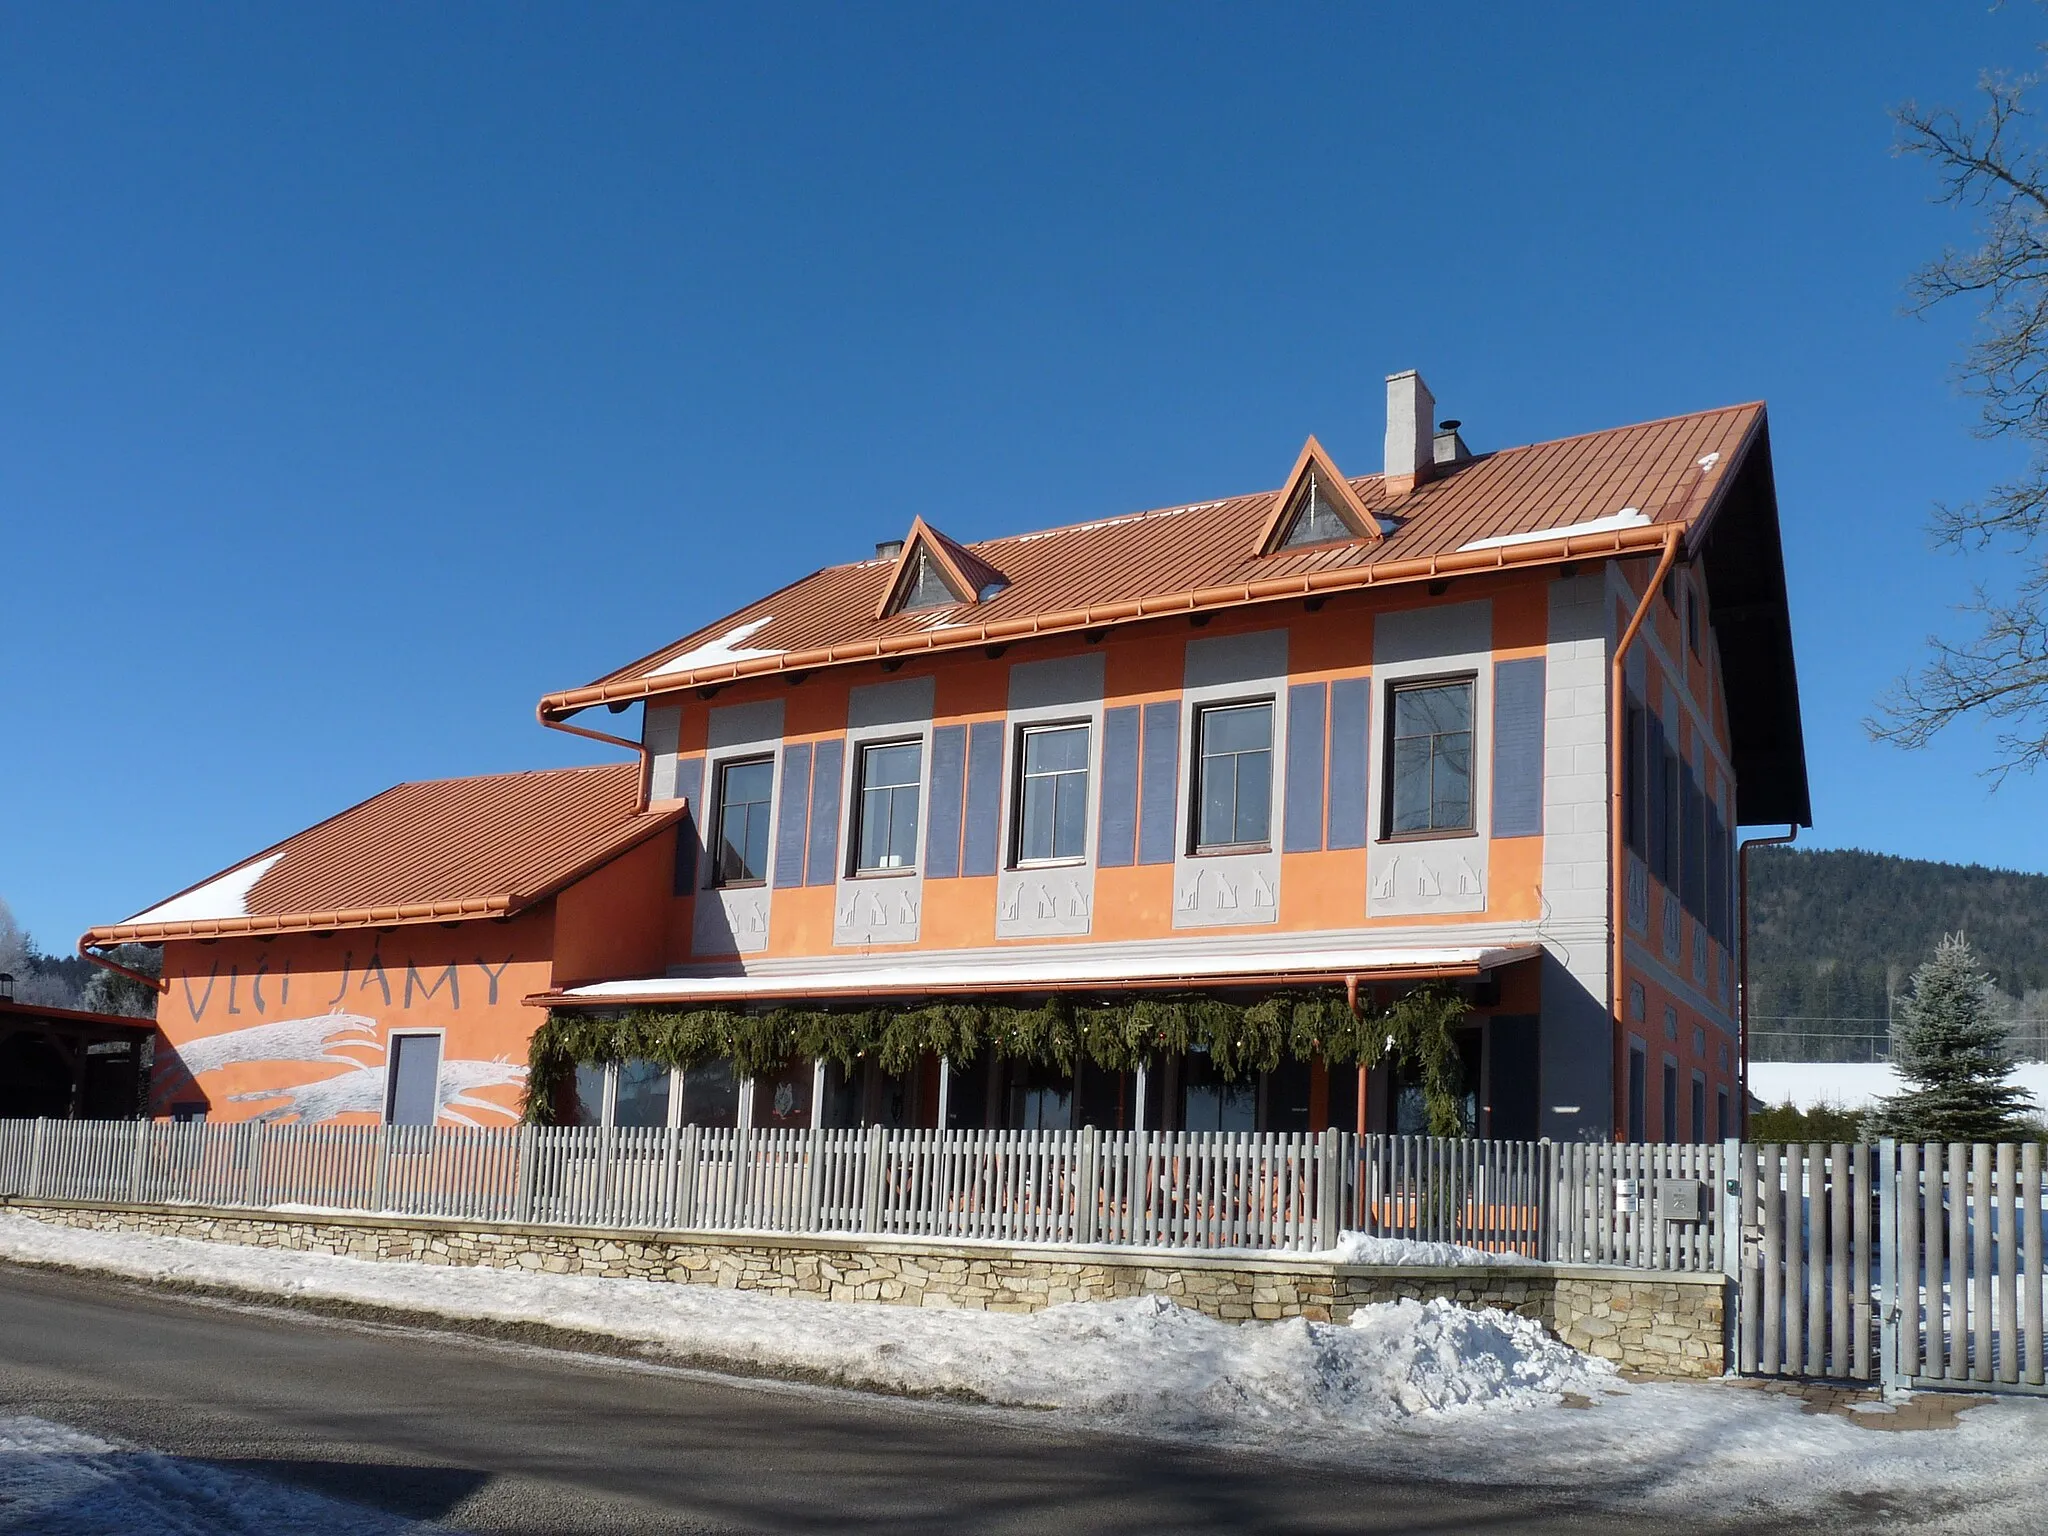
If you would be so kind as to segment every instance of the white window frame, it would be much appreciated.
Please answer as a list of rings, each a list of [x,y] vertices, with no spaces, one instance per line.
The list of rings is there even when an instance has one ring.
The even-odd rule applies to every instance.
[[[1010,814],[1011,869],[1038,869],[1087,864],[1089,840],[1095,818],[1091,813],[1094,791],[1096,735],[1092,718],[1034,721],[1017,726],[1015,736],[1014,802]],[[1023,846],[1026,794],[1031,778],[1026,768],[1028,746],[1031,736],[1077,730],[1085,734],[1084,762],[1079,770],[1061,770],[1045,777],[1057,778],[1077,772],[1082,776],[1081,849],[1079,853],[1038,858],[1024,856]],[[1055,838],[1057,842],[1058,821],[1055,816]]]

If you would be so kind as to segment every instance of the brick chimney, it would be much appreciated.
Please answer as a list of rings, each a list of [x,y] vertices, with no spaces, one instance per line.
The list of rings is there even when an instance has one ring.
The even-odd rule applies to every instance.
[[[1387,420],[1385,440],[1384,481],[1389,499],[1400,499],[1428,477],[1434,461],[1435,399],[1417,371],[1410,370],[1387,377]]]

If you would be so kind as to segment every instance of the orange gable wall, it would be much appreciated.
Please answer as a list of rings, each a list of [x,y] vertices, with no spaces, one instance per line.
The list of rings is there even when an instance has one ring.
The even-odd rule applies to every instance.
[[[393,1032],[420,1030],[442,1032],[443,1124],[511,1125],[519,1116],[529,1036],[544,1015],[520,1000],[548,986],[553,915],[544,908],[511,920],[277,936],[270,940],[171,941],[164,946],[164,975],[170,986],[158,1004],[159,1044],[152,1089],[152,1112],[162,1116],[185,1104],[202,1104],[209,1118],[376,1124],[382,1118],[385,1072]]]
[[[558,987],[617,976],[659,973],[666,948],[675,853],[675,834],[664,832],[633,848],[563,891],[555,900],[553,981]]]

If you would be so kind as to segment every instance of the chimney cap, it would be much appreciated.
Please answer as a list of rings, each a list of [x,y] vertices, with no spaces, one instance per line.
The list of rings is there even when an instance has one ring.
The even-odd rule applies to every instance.
[[[904,540],[899,538],[877,541],[875,545],[875,556],[879,559],[893,559],[901,555],[904,545]]]
[[[1444,419],[1438,423],[1438,430],[1444,432],[1456,432],[1462,425],[1461,419]]]

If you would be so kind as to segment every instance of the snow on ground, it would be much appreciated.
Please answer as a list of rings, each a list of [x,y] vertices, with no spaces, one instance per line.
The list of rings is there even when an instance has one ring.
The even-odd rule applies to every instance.
[[[246,1474],[137,1448],[33,1417],[0,1418],[0,1530],[56,1536],[135,1536],[139,1533],[167,1533],[172,1536],[262,1536],[288,1531],[300,1536],[420,1536],[443,1528],[416,1523]]]
[[[1775,1107],[1789,1101],[1803,1112],[1824,1105],[1840,1109],[1863,1109],[1900,1090],[1901,1078],[1889,1063],[1750,1062],[1750,1093],[1764,1104]],[[2021,1063],[2008,1081],[2031,1094],[2038,1108],[2048,1109],[2048,1063]]]
[[[2048,1483],[2048,1402],[2010,1398],[1968,1411],[1952,1431],[1878,1432],[1843,1417],[1803,1413],[1799,1400],[1726,1383],[1632,1385],[1509,1314],[1406,1301],[1361,1309],[1347,1327],[1306,1322],[1221,1325],[1156,1298],[1062,1306],[1029,1316],[812,1301],[694,1286],[358,1260],[165,1238],[81,1231],[0,1214],[0,1258],[70,1264],[135,1276],[376,1304],[443,1316],[540,1323],[636,1341],[655,1354],[896,1392],[971,1396],[1002,1407],[1054,1409],[1113,1430],[1230,1445],[1295,1458],[1367,1461],[1383,1475],[1537,1485],[1651,1514],[1808,1517],[1835,1529],[1855,1525],[1842,1501],[1891,1503],[1920,1531],[1993,1532],[2038,1530],[2038,1490]]]
[[[1435,1267],[1528,1266],[1537,1262],[1513,1253],[1497,1253],[1453,1243],[1370,1236],[1355,1232],[1344,1232],[1335,1248],[1313,1255],[1336,1263],[1379,1266]]]

